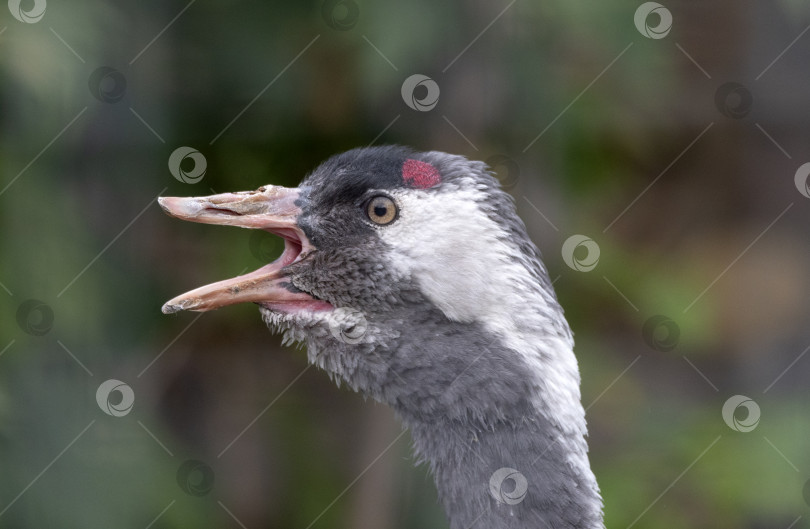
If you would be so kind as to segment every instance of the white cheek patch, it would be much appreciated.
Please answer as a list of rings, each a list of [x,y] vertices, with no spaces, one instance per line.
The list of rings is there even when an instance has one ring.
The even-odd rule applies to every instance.
[[[415,280],[422,291],[449,319],[462,322],[478,321],[503,337],[515,336],[521,329],[537,322],[537,317],[554,313],[542,294],[542,288],[530,273],[534,265],[510,239],[510,235],[478,206],[483,197],[482,192],[472,188],[444,192],[411,190],[394,192],[393,197],[399,205],[399,217],[394,223],[379,230],[380,237],[393,248],[392,265],[403,275]]]
[[[497,226],[480,213],[472,193],[438,193],[427,191],[411,190],[392,194],[399,206],[400,216],[393,224],[380,229],[380,237],[394,249],[394,265],[402,274],[415,280],[429,299],[453,321],[472,322],[479,316],[483,304],[495,302],[497,295],[491,272],[502,267],[500,252],[492,252],[492,245],[500,244],[497,238],[501,233]]]

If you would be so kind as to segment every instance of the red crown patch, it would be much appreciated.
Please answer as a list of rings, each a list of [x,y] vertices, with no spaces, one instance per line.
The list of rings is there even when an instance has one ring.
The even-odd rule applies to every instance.
[[[435,167],[428,163],[412,159],[406,159],[402,167],[402,177],[406,184],[421,189],[427,189],[439,184],[441,181],[441,176],[439,172]]]

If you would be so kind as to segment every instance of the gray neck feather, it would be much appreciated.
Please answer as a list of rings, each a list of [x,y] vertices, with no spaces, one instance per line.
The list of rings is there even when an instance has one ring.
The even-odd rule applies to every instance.
[[[558,409],[559,404],[538,400],[537,373],[514,352],[476,325],[441,322],[440,316],[427,310],[405,335],[409,336],[407,356],[408,368],[397,363],[398,355],[391,359],[391,376],[380,386],[387,389],[378,398],[392,406],[412,433],[415,451],[420,460],[428,464],[434,476],[440,498],[453,529],[484,528],[565,528],[588,529],[603,528],[601,499],[596,481],[589,467],[584,431],[568,424],[565,414]],[[498,482],[497,470],[512,468],[524,476],[527,487],[524,497],[511,495],[517,483],[511,478]],[[460,367],[449,370],[436,366],[436,357],[442,357],[446,366],[457,362]],[[569,404],[582,412],[581,403]],[[495,494],[490,488],[494,478]]]
[[[540,417],[526,417],[518,424],[503,423],[486,430],[459,423],[427,424],[410,424],[416,451],[428,462],[433,472],[440,498],[453,529],[482,528],[494,529],[509,528],[573,528],[582,529],[603,528],[600,497],[592,474],[568,463],[570,446],[577,441],[562,434]],[[520,477],[508,470],[495,474],[500,469],[513,469],[526,479],[521,490]]]
[[[484,528],[567,528],[586,529],[603,528],[602,503],[597,484],[587,462],[587,447],[581,433],[561,427],[553,410],[531,398],[532,386],[522,366],[502,362],[513,352],[489,343],[487,351],[470,371],[474,371],[463,384],[437,384],[435,394],[426,396],[422,390],[418,409],[433,408],[437,414],[427,418],[422,413],[413,413],[409,395],[400,393],[393,404],[406,426],[411,430],[416,454],[432,471],[442,503],[453,529]],[[499,469],[514,469],[525,478],[525,496],[518,490],[520,475],[504,479],[509,470],[496,474]],[[491,378],[497,371],[513,382],[507,386]],[[446,354],[446,344],[440,344],[434,354]],[[414,374],[420,378],[429,378],[428,373]],[[456,343],[463,350],[466,344]],[[417,387],[426,388],[424,382]]]

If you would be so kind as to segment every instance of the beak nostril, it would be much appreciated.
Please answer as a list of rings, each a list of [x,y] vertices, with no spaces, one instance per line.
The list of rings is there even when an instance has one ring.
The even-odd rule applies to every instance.
[[[241,216],[241,214],[232,210],[224,208],[216,207],[208,207],[204,210],[214,212],[220,215],[231,216]]]

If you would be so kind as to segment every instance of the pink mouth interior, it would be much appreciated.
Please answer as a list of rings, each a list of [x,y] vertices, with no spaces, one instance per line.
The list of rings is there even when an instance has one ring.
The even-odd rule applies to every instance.
[[[282,237],[284,241],[284,249],[281,255],[274,261],[267,266],[277,265],[279,269],[289,265],[293,262],[300,256],[302,249],[302,244],[298,236],[294,230],[282,229],[277,229],[272,231],[266,230]]]
[[[293,230],[281,228],[267,229],[266,231],[282,237],[284,241],[284,250],[278,258],[270,263],[256,270],[241,277],[248,277],[254,274],[259,275],[274,271],[280,270],[306,256],[301,255],[303,246],[297,233]],[[325,301],[313,298],[305,300],[265,301],[256,303],[261,307],[280,312],[290,312],[294,310],[310,310],[315,311],[332,310],[333,306]],[[308,296],[308,293],[301,291]]]

